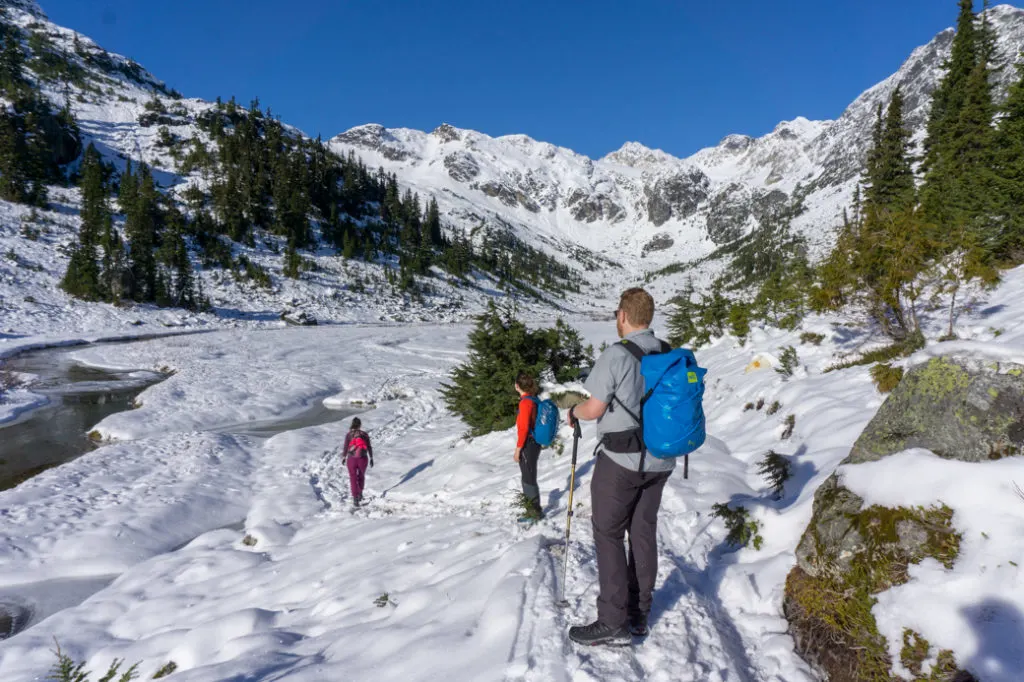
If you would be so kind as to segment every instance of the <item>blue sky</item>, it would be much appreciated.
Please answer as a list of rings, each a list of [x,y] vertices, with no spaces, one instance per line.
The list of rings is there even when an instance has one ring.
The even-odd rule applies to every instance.
[[[894,72],[913,49],[956,21],[956,0],[731,0],[727,2],[684,0],[420,0],[40,0],[52,20],[86,34],[108,49],[132,57],[185,95],[210,99],[234,96],[246,104],[256,95],[285,121],[326,138],[363,122],[429,130],[444,122],[494,135],[522,133],[598,158],[632,140],[684,157],[730,133],[765,134],[780,121],[796,117],[835,118],[861,92]]]

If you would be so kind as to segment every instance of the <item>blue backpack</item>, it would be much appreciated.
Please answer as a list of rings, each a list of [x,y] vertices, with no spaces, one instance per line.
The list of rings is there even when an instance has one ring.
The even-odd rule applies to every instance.
[[[702,402],[706,369],[699,367],[692,351],[685,349],[673,349],[663,341],[660,352],[646,353],[631,341],[621,342],[639,362],[645,385],[645,393],[641,401],[641,415],[630,415],[638,421],[641,435],[641,472],[643,465],[643,457],[648,453],[659,459],[684,458],[684,477],[688,478],[688,455],[704,444],[706,437],[706,425]]]
[[[548,447],[553,443],[558,429],[560,417],[558,408],[553,401],[549,399],[541,401],[535,396],[528,397],[536,405],[537,413],[532,432],[534,440],[543,447]]]

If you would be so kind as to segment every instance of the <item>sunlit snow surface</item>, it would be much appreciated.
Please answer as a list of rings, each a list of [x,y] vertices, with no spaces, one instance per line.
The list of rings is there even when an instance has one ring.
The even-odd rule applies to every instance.
[[[706,401],[711,438],[692,459],[690,480],[674,474],[665,493],[660,525],[661,561],[651,637],[628,651],[576,650],[565,639],[567,625],[593,617],[597,578],[589,525],[592,428],[582,440],[566,611],[555,607],[570,453],[544,452],[540,483],[549,521],[527,532],[516,526],[511,502],[519,485],[510,432],[466,441],[464,424],[446,413],[438,389],[452,367],[465,358],[465,326],[355,327],[219,332],[76,350],[80,363],[123,369],[174,369],[177,373],[139,396],[143,407],[109,417],[97,430],[117,441],[0,495],[0,601],[34,613],[28,629],[0,644],[0,679],[35,680],[53,663],[53,641],[97,670],[116,658],[142,662],[143,676],[174,660],[179,680],[271,679],[552,680],[811,680],[813,676],[795,654],[781,614],[782,585],[809,517],[814,490],[836,467],[882,401],[864,367],[824,374],[820,370],[865,341],[863,333],[816,317],[806,327],[828,335],[821,347],[801,345],[794,334],[757,331],[744,347],[724,338],[698,354],[710,371]],[[1020,464],[966,465],[938,461],[924,453],[910,453],[874,467],[914,468],[917,485],[865,487],[886,504],[947,502],[965,536],[965,556],[951,574],[929,562],[911,570],[911,583],[881,595],[876,611],[883,633],[896,638],[907,625],[995,680],[1011,680],[1021,657],[1012,636],[990,637],[991,631],[1019,632],[1019,569],[1008,562],[1021,553],[1024,528],[1007,481],[1024,479]],[[350,509],[346,474],[335,454],[348,422],[317,426],[265,439],[232,435],[231,428],[297,415],[322,401],[358,411],[374,442],[377,466],[368,473],[368,506]],[[931,346],[921,357],[961,346],[998,359],[1024,358],[1024,330],[1018,312],[1024,272],[1013,271],[1004,285],[963,317],[958,331],[969,341]],[[731,551],[709,509],[717,501],[744,504],[763,525],[764,548]],[[782,500],[773,500],[754,464],[770,449],[792,456],[795,474]],[[743,372],[752,356],[789,344],[798,346],[802,366],[788,382],[773,371]],[[589,342],[613,341],[612,323],[580,322]],[[762,398],[783,405],[775,416],[743,407]],[[796,415],[795,435],[781,441],[782,421]],[[860,492],[855,466],[844,474]],[[373,603],[386,592],[391,600],[382,608]]]

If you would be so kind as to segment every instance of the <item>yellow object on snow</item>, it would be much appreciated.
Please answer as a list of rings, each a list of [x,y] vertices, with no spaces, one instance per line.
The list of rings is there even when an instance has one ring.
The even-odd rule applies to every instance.
[[[746,367],[744,371],[745,374],[773,367],[778,363],[777,358],[767,353],[758,353]]]

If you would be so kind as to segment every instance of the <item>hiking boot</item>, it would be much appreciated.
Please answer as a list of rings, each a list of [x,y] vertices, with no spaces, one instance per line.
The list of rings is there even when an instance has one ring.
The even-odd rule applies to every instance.
[[[599,620],[588,625],[574,626],[569,629],[569,638],[575,643],[588,646],[600,645],[617,646],[625,646],[631,644],[632,640],[629,630],[623,626],[614,627],[603,624]]]
[[[353,506],[357,508],[361,506],[361,497],[357,497],[353,498]]]
[[[639,637],[646,637],[649,633],[648,619],[647,615],[638,613],[636,614],[631,614],[629,618],[628,628],[630,633],[634,636]]]

